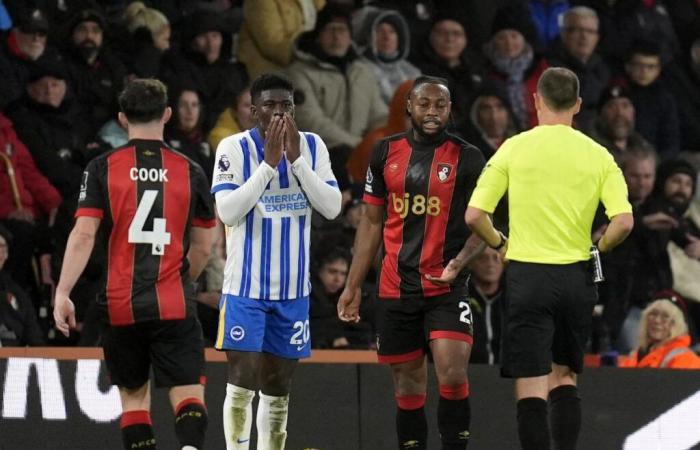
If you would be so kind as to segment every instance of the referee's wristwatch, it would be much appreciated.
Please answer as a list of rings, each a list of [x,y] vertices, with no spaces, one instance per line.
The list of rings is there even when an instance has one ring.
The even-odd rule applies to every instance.
[[[498,233],[501,239],[500,243],[496,246],[488,246],[491,248],[495,250],[499,250],[504,247],[507,242],[507,237],[500,231],[498,231]]]

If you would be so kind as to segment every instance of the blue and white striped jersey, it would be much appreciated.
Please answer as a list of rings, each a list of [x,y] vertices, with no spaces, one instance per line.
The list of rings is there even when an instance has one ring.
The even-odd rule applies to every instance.
[[[225,207],[236,211],[228,222],[226,233],[227,257],[222,294],[265,300],[286,300],[308,296],[310,292],[309,269],[309,246],[312,203],[339,200],[339,191],[332,171],[327,148],[319,136],[312,133],[300,133],[301,155],[292,166],[284,157],[275,170],[264,162],[263,141],[256,128],[226,138],[218,145],[211,192],[217,194],[217,203],[228,190],[242,195]],[[307,163],[313,172],[299,168]],[[218,208],[223,221],[224,216],[221,203]],[[316,179],[304,182],[303,176]]]

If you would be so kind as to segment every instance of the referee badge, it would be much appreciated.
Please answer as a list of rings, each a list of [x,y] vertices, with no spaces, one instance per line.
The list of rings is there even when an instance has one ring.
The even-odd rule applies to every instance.
[[[439,163],[437,166],[437,174],[439,181],[443,183],[447,181],[449,178],[452,172],[453,167],[451,164],[443,163]]]

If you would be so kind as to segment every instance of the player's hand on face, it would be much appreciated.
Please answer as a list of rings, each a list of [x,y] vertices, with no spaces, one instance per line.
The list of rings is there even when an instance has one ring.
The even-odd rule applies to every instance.
[[[68,337],[71,329],[76,329],[75,310],[73,302],[65,295],[57,293],[55,297],[55,302],[53,314],[54,316],[55,326],[64,336]]]
[[[439,286],[447,286],[453,283],[463,268],[463,264],[456,259],[452,259],[445,268],[444,268],[440,277],[435,277],[429,274],[425,274],[426,279],[435,284]]]
[[[293,118],[289,113],[285,113],[284,117],[286,126],[285,145],[285,150],[286,156],[290,163],[293,163],[300,155],[300,138],[296,124]]]
[[[342,293],[338,301],[337,307],[339,319],[344,322],[358,323],[360,321],[359,310],[361,302],[361,289],[351,289],[346,287]]]
[[[273,115],[268,128],[265,134],[264,152],[265,156],[265,162],[272,167],[277,167],[283,155],[284,146],[285,122],[283,116],[277,115]]]

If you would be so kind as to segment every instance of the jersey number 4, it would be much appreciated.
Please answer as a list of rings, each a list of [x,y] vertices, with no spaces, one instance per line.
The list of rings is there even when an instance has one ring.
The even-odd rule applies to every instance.
[[[166,218],[153,218],[153,229],[149,231],[143,229],[159,192],[156,190],[145,190],[129,228],[128,233],[128,242],[135,244],[152,244],[152,255],[164,255],[165,245],[169,245],[171,237],[170,233],[166,231]]]

